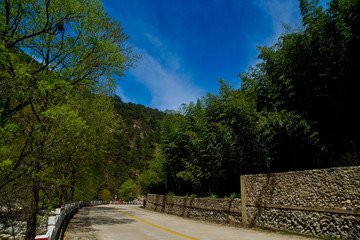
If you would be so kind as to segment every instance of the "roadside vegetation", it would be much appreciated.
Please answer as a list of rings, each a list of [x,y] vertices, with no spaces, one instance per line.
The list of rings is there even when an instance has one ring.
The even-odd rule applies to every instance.
[[[10,220],[14,215],[25,217],[27,224],[26,239],[34,239],[40,209],[50,210],[72,201],[101,199],[106,200],[134,200],[138,194],[157,193],[175,195],[222,197],[239,197],[240,175],[247,174],[355,165],[359,165],[360,143],[360,117],[356,110],[360,104],[358,67],[360,62],[360,1],[332,0],[325,10],[315,1],[299,0],[303,24],[295,29],[287,28],[274,46],[259,48],[260,63],[239,74],[240,88],[235,88],[220,78],[218,94],[208,94],[195,102],[182,105],[178,111],[163,112],[132,103],[125,103],[114,94],[117,78],[121,78],[141,58],[132,52],[121,24],[106,13],[98,0],[0,0],[0,221]]]
[[[108,152],[109,144],[120,129],[120,118],[114,110],[114,100],[111,96],[115,88],[115,76],[123,76],[128,68],[132,66],[138,57],[133,55],[127,44],[128,36],[123,32],[121,24],[104,12],[103,5],[99,1],[68,0],[46,0],[32,1],[2,0],[0,4],[0,115],[0,204],[5,206],[5,212],[1,212],[1,221],[11,215],[11,211],[23,211],[27,222],[26,239],[34,239],[37,225],[37,214],[40,207],[54,207],[78,199],[93,199],[101,190],[99,185],[103,180],[102,168],[108,164]]]

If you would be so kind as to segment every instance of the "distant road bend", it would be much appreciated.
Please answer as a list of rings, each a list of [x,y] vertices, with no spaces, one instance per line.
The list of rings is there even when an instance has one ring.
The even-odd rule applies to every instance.
[[[232,227],[184,218],[182,217],[155,212],[143,209],[135,205],[102,205],[91,207],[85,207],[79,210],[79,211],[70,222],[65,234],[65,240],[83,239],[96,240],[132,240],[136,239],[147,240],[155,240],[162,239],[167,240],[171,239],[178,240],[194,239],[235,240],[281,240],[310,239],[301,236],[287,235],[240,228]]]

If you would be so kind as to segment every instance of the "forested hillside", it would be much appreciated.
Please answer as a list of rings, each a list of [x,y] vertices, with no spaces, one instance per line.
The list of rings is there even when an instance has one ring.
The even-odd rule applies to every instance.
[[[118,132],[111,143],[109,151],[109,163],[105,165],[104,178],[107,178],[106,183],[104,183],[103,187],[111,191],[112,195],[111,199],[113,199],[113,195],[116,194],[123,183],[130,179],[136,181],[141,172],[148,168],[151,161],[154,158],[160,142],[160,124],[166,113],[142,105],[131,103],[125,103],[121,101],[120,97],[116,96],[114,97],[115,109],[121,120],[120,127]]]

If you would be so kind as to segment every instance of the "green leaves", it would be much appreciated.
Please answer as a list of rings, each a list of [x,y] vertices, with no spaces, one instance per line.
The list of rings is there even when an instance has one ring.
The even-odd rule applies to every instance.
[[[328,8],[324,10],[317,1],[301,0],[300,5],[304,25],[303,29],[289,31],[282,35],[273,47],[260,47],[260,57],[263,61],[247,72],[240,75],[242,82],[242,91],[257,102],[257,111],[275,113],[291,112],[301,117],[301,119],[296,119],[287,115],[300,129],[299,122],[305,121],[312,126],[313,138],[316,134],[317,140],[312,142],[319,144],[321,150],[310,148],[304,156],[313,158],[313,163],[307,167],[330,167],[338,164],[342,155],[347,155],[354,151],[359,151],[358,147],[354,147],[352,143],[360,141],[359,134],[359,117],[355,116],[354,108],[360,101],[359,93],[354,89],[359,89],[358,72],[357,66],[360,60],[360,54],[358,46],[360,42],[359,13],[360,5],[359,1],[336,0],[328,2]],[[280,127],[289,126],[278,118],[277,123]]]
[[[169,191],[174,191],[180,194],[192,192],[203,194],[210,192],[226,194],[236,190],[239,186],[238,178],[239,174],[259,171],[257,163],[261,160],[260,147],[254,148],[258,141],[256,123],[257,115],[254,103],[247,101],[248,97],[240,91],[233,89],[231,85],[220,79],[220,88],[219,95],[208,94],[195,104],[183,105],[181,109],[181,114],[173,114],[164,119],[163,123],[162,140],[161,148],[165,158],[164,166],[167,173],[167,181],[170,187]]]
[[[121,186],[118,192],[119,196],[119,200],[120,199],[124,201],[131,201],[137,198],[136,190],[136,186],[135,182],[131,179],[129,179],[123,184]]]
[[[119,117],[115,112],[111,96],[115,85],[114,77],[124,75],[126,70],[135,62],[138,56],[133,56],[126,42],[128,38],[124,33],[119,22],[108,16],[99,1],[69,0],[23,0],[8,0],[0,2],[0,166],[0,205],[6,200],[1,197],[9,195],[6,189],[24,187],[23,193],[17,196],[27,210],[31,193],[36,201],[39,190],[43,191],[41,195],[53,196],[59,202],[49,201],[57,205],[70,201],[96,198],[103,188],[105,172],[101,166],[108,164],[108,154],[110,141],[121,127]],[[36,203],[32,203],[31,215],[36,214]]]

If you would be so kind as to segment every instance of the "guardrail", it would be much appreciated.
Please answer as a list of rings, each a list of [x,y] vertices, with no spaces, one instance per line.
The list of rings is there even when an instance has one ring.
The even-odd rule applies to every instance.
[[[59,238],[62,234],[63,228],[70,220],[77,211],[83,206],[87,206],[104,204],[107,202],[101,201],[81,202],[80,200],[80,202],[72,203],[61,206],[61,208],[56,208],[55,212],[56,216],[50,216],[48,219],[48,226],[47,233],[44,235],[39,235],[35,237],[35,240],[58,240]]]
[[[121,204],[136,205],[142,205],[143,203],[143,201],[110,201],[110,204]]]

